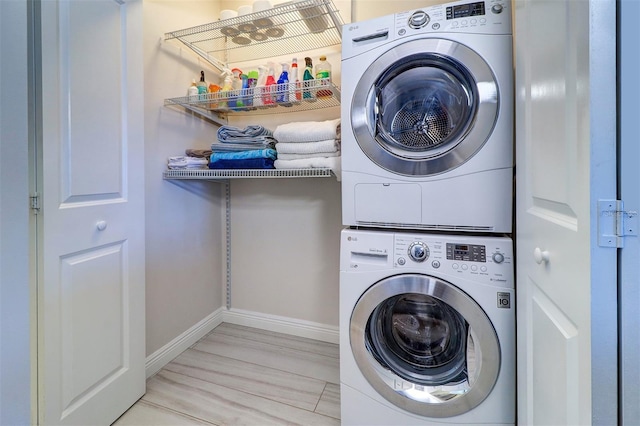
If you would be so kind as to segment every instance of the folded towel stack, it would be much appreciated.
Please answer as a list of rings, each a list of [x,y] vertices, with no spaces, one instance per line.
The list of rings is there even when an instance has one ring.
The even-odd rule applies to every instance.
[[[275,140],[271,131],[261,126],[248,126],[244,129],[231,126],[223,126],[219,128],[217,134],[218,142],[211,144],[212,151],[208,167],[211,169],[273,169],[276,157],[275,144]]]
[[[340,166],[341,162],[340,153],[340,119],[317,122],[294,122],[278,126],[273,135],[277,141],[275,146],[278,158],[274,163],[275,169],[322,168],[330,168],[340,181]]]
[[[205,158],[199,158],[188,156],[173,156],[168,158],[168,169],[207,169],[208,160]]]

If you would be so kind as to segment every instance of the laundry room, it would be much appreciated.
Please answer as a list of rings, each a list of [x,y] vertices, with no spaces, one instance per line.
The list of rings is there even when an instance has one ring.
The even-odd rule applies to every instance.
[[[567,44],[586,39],[588,14],[579,4],[554,4],[554,15],[534,2],[414,0],[101,0],[32,1],[27,9],[29,57],[24,56],[24,70],[32,87],[27,104],[28,171],[19,183],[30,190],[30,212],[24,261],[30,287],[27,295],[29,341],[15,337],[23,352],[0,349],[0,355],[21,365],[10,373],[18,385],[10,399],[1,394],[0,424],[340,424],[347,425],[544,424],[586,424],[594,411],[613,417],[617,386],[609,370],[595,368],[591,357],[613,357],[611,345],[591,345],[591,321],[599,335],[615,335],[616,315],[603,314],[595,321],[577,286],[561,288],[554,264],[560,253],[539,240],[571,241],[571,268],[579,272],[586,256],[603,268],[581,276],[584,282],[604,277],[616,260],[585,243],[584,212],[589,205],[571,195],[575,177],[605,172],[606,159],[586,172],[579,161],[589,157],[575,142],[588,99],[576,84],[557,97],[558,84],[541,89],[532,82],[595,80],[615,86],[615,76],[576,53],[557,66],[568,46],[541,52],[562,36]],[[546,383],[568,388],[586,376],[609,391],[588,410],[580,409],[591,396],[556,393]],[[519,252],[531,252],[516,293],[516,233],[519,228]],[[590,296],[616,311],[615,293],[595,285]],[[246,157],[245,151],[261,151],[260,167],[223,166]],[[543,14],[557,24],[550,35],[542,34],[531,22]],[[10,31],[7,3],[0,6],[0,30]],[[3,292],[1,319],[17,315]],[[516,180],[516,162],[519,172],[545,170],[529,180]],[[518,22],[521,48],[537,58],[515,54]],[[542,128],[563,145],[543,142]],[[263,95],[272,76],[274,96]],[[611,16],[595,3],[599,18]],[[539,370],[558,358],[556,369]],[[9,216],[0,217],[4,237]],[[0,164],[7,171],[6,149]],[[0,115],[5,127],[8,107]]]

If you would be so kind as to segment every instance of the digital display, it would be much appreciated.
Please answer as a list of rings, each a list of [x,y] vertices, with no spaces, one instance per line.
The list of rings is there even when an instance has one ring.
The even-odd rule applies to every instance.
[[[476,2],[462,5],[451,6],[447,7],[446,12],[446,20],[472,16],[476,16],[485,15],[485,6],[484,2]]]
[[[455,244],[447,243],[446,248],[446,255],[448,260],[468,261],[475,262],[486,262],[486,247],[483,245],[477,245]]]

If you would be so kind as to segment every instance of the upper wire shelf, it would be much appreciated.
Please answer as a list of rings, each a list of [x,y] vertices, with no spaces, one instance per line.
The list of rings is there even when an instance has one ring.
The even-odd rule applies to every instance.
[[[165,33],[165,40],[177,39],[217,68],[222,69],[228,63],[245,61],[246,58],[259,59],[296,53],[307,49],[331,46],[341,43],[343,20],[331,0],[300,0],[276,5],[270,9],[201,25],[181,30]]]

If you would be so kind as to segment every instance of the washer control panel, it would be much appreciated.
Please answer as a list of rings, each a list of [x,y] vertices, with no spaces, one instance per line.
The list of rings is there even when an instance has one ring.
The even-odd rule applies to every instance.
[[[464,276],[468,278],[490,282],[504,282],[513,278],[513,264],[512,243],[510,239],[506,238],[467,236],[457,236],[430,234],[414,234],[394,233],[393,267],[401,269],[417,268],[421,270],[429,270]]]

